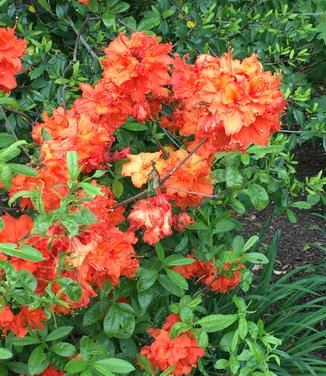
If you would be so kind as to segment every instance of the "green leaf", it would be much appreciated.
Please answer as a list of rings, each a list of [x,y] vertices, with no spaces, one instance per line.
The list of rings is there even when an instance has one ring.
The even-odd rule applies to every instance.
[[[50,334],[49,333],[45,339],[46,342],[48,342],[60,339],[70,334],[73,329],[73,327],[71,326],[62,326],[53,330]]]
[[[242,257],[244,261],[248,261],[252,263],[256,263],[267,264],[269,261],[267,257],[264,254],[256,252],[253,252],[245,254]]]
[[[79,301],[80,298],[82,294],[82,289],[80,285],[75,281],[69,278],[64,277],[60,277],[56,279],[56,280],[61,287],[64,291],[68,298],[74,301]]]
[[[269,197],[266,191],[262,186],[256,184],[253,184],[249,185],[248,190],[249,197],[254,207],[258,210],[263,210],[268,205],[269,201]]]
[[[25,346],[35,344],[41,343],[39,342],[41,341],[37,338],[29,336],[26,336],[21,338],[15,337],[10,339],[10,343],[16,346]]]
[[[246,338],[248,331],[247,321],[245,317],[241,316],[239,320],[239,324],[238,329],[240,338],[243,340]]]
[[[92,364],[93,367],[99,372],[104,375],[108,375],[107,371],[109,370],[110,372],[119,373],[127,373],[131,372],[135,370],[135,367],[130,363],[124,360],[116,358],[109,358],[105,359],[99,360],[93,363]]]
[[[174,266],[190,265],[191,264],[195,262],[195,259],[191,258],[187,258],[180,255],[173,254],[173,255],[168,256],[165,260],[164,264],[169,267]]]
[[[243,250],[244,252],[251,248],[259,239],[260,238],[256,235],[253,236],[249,239],[248,240],[243,247]]]
[[[68,151],[66,155],[66,158],[69,176],[71,181],[75,181],[77,178],[79,174],[78,159],[78,153],[75,151]]]
[[[235,222],[231,219],[221,219],[215,226],[213,231],[214,235],[216,233],[220,233],[232,231],[235,227]]]
[[[115,196],[115,197],[119,198],[123,193],[124,187],[122,183],[120,181],[116,180],[114,182],[113,180],[112,186],[112,190]]]
[[[129,121],[131,122],[127,122],[120,127],[120,128],[135,132],[139,132],[146,131],[148,129],[146,125],[133,121]]]
[[[9,256],[13,256],[22,259],[27,260],[33,262],[39,262],[45,259],[42,254],[42,253],[33,247],[25,244],[21,246],[20,250],[16,249],[17,245],[16,244],[6,243],[0,243],[0,252],[1,252]]]
[[[42,372],[48,367],[49,363],[47,356],[44,351],[44,345],[40,345],[34,349],[30,355],[28,361],[28,369],[30,374],[33,375],[38,374]]]
[[[8,192],[11,186],[13,177],[11,168],[10,167],[8,164],[4,164],[0,165],[0,181],[3,185]]]
[[[168,292],[180,297],[183,295],[183,292],[180,287],[170,280],[170,278],[166,275],[159,275],[158,280],[162,287],[164,287]]]
[[[109,301],[100,301],[90,306],[90,307],[85,313],[83,317],[83,326],[87,326],[92,325],[101,320],[102,320],[110,305]]]
[[[87,369],[88,365],[88,364],[85,360],[81,359],[73,359],[66,364],[64,369],[70,374],[73,374],[82,372],[82,371]]]
[[[242,176],[237,169],[237,168],[230,166],[232,167],[227,167],[225,175],[226,182],[226,186],[229,188],[240,188],[243,182],[243,178]]]
[[[229,364],[229,361],[226,359],[219,359],[219,360],[215,362],[214,367],[214,368],[219,369],[227,369]]]
[[[164,262],[165,256],[164,248],[163,247],[160,243],[156,243],[155,245],[155,249],[159,259],[161,262],[162,263]]]
[[[102,20],[106,28],[111,29],[115,24],[116,17],[109,11],[110,12],[105,12],[102,17]]]
[[[288,209],[287,208],[286,213],[288,218],[291,223],[294,224],[298,221],[297,220],[295,213],[292,210]]]
[[[14,142],[15,140],[15,138],[11,135],[7,133],[0,133],[0,148],[4,148],[8,146]]]
[[[280,145],[274,145],[262,146],[256,145],[252,145],[247,149],[247,153],[258,155],[260,155],[268,153],[274,153],[276,154],[281,152],[284,148],[284,146]]]
[[[140,273],[140,277],[138,280],[137,284],[137,288],[138,292],[141,292],[146,290],[150,288],[156,281],[158,277],[158,271],[149,269],[141,269]]]
[[[176,284],[176,285],[185,290],[188,290],[188,284],[186,280],[182,275],[175,271],[171,269],[165,269],[166,273],[170,280]]]
[[[49,5],[47,1],[45,0],[37,0],[40,5],[46,10],[49,12],[51,12],[50,6]]]
[[[203,329],[207,332],[213,332],[220,331],[228,327],[234,323],[238,318],[238,315],[232,314],[225,315],[221,314],[213,314],[205,317],[197,321],[196,324],[201,325]]]
[[[12,352],[7,349],[3,348],[0,347],[0,360],[7,360],[13,357],[13,356]]]
[[[66,342],[58,342],[60,343],[56,343],[51,346],[50,349],[52,351],[56,354],[63,357],[72,357],[76,355],[76,351],[75,347],[71,344]]]
[[[13,163],[10,163],[8,164],[15,173],[20,174],[27,176],[37,176],[39,175],[32,167],[25,165]]]
[[[86,182],[82,182],[78,184],[78,187],[82,188],[83,190],[88,196],[93,197],[98,196],[96,195],[104,196],[104,194],[101,190],[100,187],[95,185],[91,183]]]
[[[27,142],[23,140],[21,140],[15,142],[5,149],[0,151],[0,162],[5,162],[14,158],[20,154],[20,151],[19,146],[28,144],[27,143]]]

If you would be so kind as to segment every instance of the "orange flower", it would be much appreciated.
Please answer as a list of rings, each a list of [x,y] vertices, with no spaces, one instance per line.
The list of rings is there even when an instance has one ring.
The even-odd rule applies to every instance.
[[[80,114],[87,114],[95,124],[101,124],[108,132],[112,133],[127,120],[129,114],[131,114],[133,110],[133,106],[131,100],[112,82],[102,79],[93,87],[85,83],[80,85],[80,89],[83,91],[82,97],[76,100],[73,105],[73,109]]]
[[[127,157],[129,160],[129,162],[125,163],[122,168],[122,176],[130,176],[133,184],[138,188],[140,188],[145,184],[146,184],[149,178],[150,173],[153,171],[153,167],[158,160],[161,156],[161,152],[154,153],[142,153],[135,155],[128,154]]]
[[[160,44],[157,37],[147,35],[143,32],[137,32],[132,34],[130,40],[126,35],[122,33],[114,40],[109,45],[104,51],[106,56],[102,61],[104,68],[103,76],[105,80],[113,82],[119,90],[119,92],[130,98],[133,104],[133,109],[131,114],[137,119],[144,122],[151,114],[151,109],[146,97],[152,95],[162,97],[168,97],[169,91],[165,86],[170,84],[169,68],[173,60],[168,54],[172,48],[171,44]]]
[[[59,107],[50,118],[44,113],[45,122],[37,124],[33,131],[33,138],[42,144],[42,157],[45,164],[48,160],[57,159],[65,160],[67,152],[73,150],[78,151],[79,162],[82,167],[84,172],[89,172],[100,167],[109,160],[109,150],[114,139],[110,132],[100,124],[95,124],[87,114],[78,115],[72,110],[66,111]],[[51,139],[43,140],[42,133],[47,132]]]
[[[133,278],[139,266],[134,249],[132,245],[136,240],[133,234],[123,233],[118,229],[114,227],[108,227],[98,223],[88,227],[87,231],[80,234],[79,239],[74,239],[74,243],[67,249],[70,254],[70,264],[76,267],[81,279],[86,282],[94,284],[101,287],[105,281],[109,279],[114,287],[119,281],[119,277],[124,276],[129,278]]]
[[[42,376],[64,376],[64,372],[62,371],[57,370],[56,368],[51,365],[50,365],[41,373],[37,375]],[[84,0],[79,0],[79,2],[82,2]]]
[[[27,334],[30,329],[33,330],[37,329],[42,330],[44,329],[44,324],[41,322],[48,319],[47,318],[43,310],[39,309],[34,309],[30,310],[27,306],[23,306],[19,314],[15,315],[13,322],[10,329],[17,337],[23,337]]]
[[[196,365],[200,357],[205,356],[205,351],[200,347],[191,331],[181,334],[173,339],[170,336],[169,331],[174,323],[180,321],[178,315],[173,314],[169,315],[163,329],[148,329],[148,333],[154,338],[154,342],[151,345],[143,347],[140,354],[146,356],[151,363],[153,367],[161,371],[163,371],[172,366],[176,366],[172,373],[177,376],[186,375],[190,374],[192,370]]]
[[[203,281],[204,284],[209,287],[210,290],[214,292],[219,292],[224,293],[229,291],[235,288],[239,283],[241,278],[241,274],[239,270],[240,270],[245,266],[243,265],[234,266],[232,263],[224,263],[224,270],[221,275],[216,275],[212,274],[206,277]],[[216,273],[219,273],[219,271],[216,267]]]
[[[174,94],[181,102],[186,114],[189,110],[197,120],[196,132],[194,130],[194,122],[187,122],[179,128],[181,134],[188,135],[190,131],[196,136],[197,141],[209,135],[208,152],[213,152],[223,150],[244,149],[252,143],[264,145],[268,142],[270,133],[279,130],[279,117],[283,110],[286,103],[279,88],[280,84],[278,75],[273,75],[269,72],[263,72],[262,67],[255,54],[241,62],[228,53],[219,58],[208,55],[199,55],[193,67],[187,65],[184,60],[177,57],[172,79]]]
[[[129,229],[133,231],[141,228],[145,229],[143,240],[151,245],[156,244],[161,239],[172,234],[171,226],[172,224],[172,215],[171,206],[165,196],[159,193],[157,196],[141,200],[134,205],[131,212],[127,218],[131,225]]]
[[[6,305],[1,308],[0,309],[0,329],[4,330],[3,331],[3,334],[6,335],[6,334],[10,329],[14,319],[14,315],[10,307]]]
[[[195,278],[197,277],[201,277],[211,273],[213,267],[212,263],[208,262],[204,262],[196,258],[196,257],[192,255],[188,255],[185,257],[194,259],[195,261],[191,264],[173,267],[173,269],[183,276],[187,279]]]
[[[0,232],[0,242],[7,243],[17,243],[21,241],[24,237],[28,235],[34,226],[33,221],[29,216],[23,215],[18,218],[13,218],[10,214],[6,213],[2,218],[4,224],[4,228]]]
[[[43,168],[37,169],[39,176],[35,177],[30,177],[22,175],[16,175],[13,180],[9,195],[11,197],[16,193],[25,190],[34,191],[38,188],[44,203],[45,211],[53,210],[58,208],[61,202],[61,198],[67,195],[69,188],[65,185],[69,179],[66,162],[65,160],[48,160]],[[23,209],[26,207],[35,207],[29,198],[20,198],[20,205]]]
[[[23,55],[27,45],[25,40],[17,39],[14,33],[15,28],[0,28],[0,89],[6,93],[8,93],[17,86],[16,81],[14,75],[20,71],[22,67],[20,57]]]
[[[189,216],[187,213],[188,212],[183,211],[183,212],[178,213],[180,214],[173,215],[173,224],[174,228],[178,231],[182,231],[189,225],[193,224],[194,222],[194,218]]]
[[[205,159],[195,153],[169,178],[165,182],[162,188],[169,197],[173,199],[174,203],[182,208],[201,202],[205,195],[209,195],[213,193],[214,186],[209,181],[209,175],[211,171],[210,167]],[[167,174],[188,154],[186,150],[180,149],[179,150],[171,152],[167,160],[162,159],[156,163],[156,167],[161,177],[165,176]]]

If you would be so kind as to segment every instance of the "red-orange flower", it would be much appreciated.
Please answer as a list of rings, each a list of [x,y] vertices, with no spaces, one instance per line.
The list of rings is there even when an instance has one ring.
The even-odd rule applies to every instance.
[[[171,226],[172,224],[172,215],[171,206],[165,196],[159,193],[157,196],[141,200],[134,205],[131,212],[128,217],[128,221],[131,223],[130,230],[136,230],[141,228],[145,228],[143,240],[149,244],[153,245],[160,241],[163,238],[172,234]]]
[[[188,65],[178,57],[176,58],[172,80],[174,94],[182,103],[182,109],[185,113],[189,112],[193,115],[191,121],[187,120],[180,127],[180,134],[188,135],[190,131],[195,134],[197,141],[209,135],[206,151],[213,152],[223,150],[244,149],[252,143],[263,145],[268,143],[270,133],[279,130],[279,117],[283,110],[286,103],[279,88],[280,84],[279,75],[273,75],[269,72],[263,72],[262,67],[255,54],[241,62],[228,53],[219,58],[208,55],[199,55],[193,67]],[[197,117],[196,131],[194,131],[194,121]]]
[[[189,216],[185,211],[180,212],[180,213],[173,215],[173,227],[178,231],[182,231],[189,225],[193,224],[194,222],[194,218]]]
[[[50,365],[41,373],[37,375],[40,376],[64,376],[64,372],[62,371],[60,371],[51,365]],[[79,0],[80,2],[83,0]]]
[[[17,243],[22,240],[25,236],[29,234],[33,227],[33,221],[28,215],[23,215],[18,218],[16,218],[7,213],[2,217],[2,219],[4,224],[4,228],[0,232],[0,242],[7,243]]]
[[[43,200],[45,210],[47,211],[57,209],[61,203],[61,198],[67,195],[69,188],[65,185],[69,179],[67,168],[66,160],[49,160],[43,168],[36,169],[39,174],[37,177],[32,177],[21,175],[17,175],[14,177],[9,196],[11,197],[16,193],[25,190],[34,191],[38,189]],[[29,207],[35,207],[29,198],[20,198],[20,205],[22,208]]]
[[[42,330],[44,329],[44,324],[41,322],[47,320],[46,315],[43,310],[37,308],[31,310],[26,306],[24,306],[19,313],[15,316],[10,328],[11,331],[18,337],[23,337],[27,334],[30,329],[33,330],[37,329]]]
[[[176,367],[171,373],[177,376],[186,375],[190,374],[192,370],[196,365],[200,357],[205,356],[205,351],[200,347],[191,331],[181,334],[173,339],[170,336],[169,331],[173,324],[179,321],[179,316],[174,314],[169,315],[163,329],[148,329],[148,333],[154,338],[154,342],[151,345],[143,347],[140,354],[146,356],[154,368],[163,371],[172,366]]]
[[[127,157],[129,160],[129,162],[125,163],[122,168],[122,176],[130,176],[133,184],[138,188],[140,188],[147,183],[150,174],[153,170],[153,168],[161,156],[161,152],[157,152],[155,153],[141,153],[134,155],[128,154]]]
[[[167,179],[162,187],[168,196],[173,199],[175,205],[185,208],[198,203],[202,201],[205,196],[213,193],[214,186],[209,181],[209,175],[211,170],[207,160],[195,153],[178,169],[174,173],[171,177]],[[183,149],[179,149],[170,153],[168,159],[164,160],[162,159],[157,162],[156,167],[161,177],[163,177],[167,174],[182,160],[188,155],[187,151]]]
[[[10,307],[6,305],[1,308],[0,306],[0,330],[2,329],[4,335],[6,335],[6,334],[10,329],[14,319],[14,315]]]
[[[0,89],[6,93],[15,88],[17,84],[14,75],[20,71],[22,67],[20,57],[23,55],[26,48],[26,40],[17,39],[14,33],[15,28],[0,28]]]
[[[245,266],[243,265],[234,266],[232,263],[224,263],[224,271],[220,273],[219,272],[218,268],[216,268],[215,274],[211,274],[206,277],[203,281],[204,284],[209,287],[210,290],[214,292],[219,292],[224,293],[229,291],[235,288],[239,283],[241,278],[241,274],[240,270]]]
[[[167,97],[169,92],[165,85],[170,84],[171,79],[169,73],[169,68],[173,60],[168,54],[172,50],[172,45],[159,43],[158,38],[154,36],[147,35],[143,32],[137,32],[132,34],[130,40],[126,35],[122,33],[114,40],[109,45],[104,51],[106,55],[102,62],[104,69],[103,77],[107,81],[111,81],[116,85],[120,92],[129,97],[133,104],[133,109],[131,114],[138,120],[143,121],[151,115],[151,109],[146,97],[151,96]]]

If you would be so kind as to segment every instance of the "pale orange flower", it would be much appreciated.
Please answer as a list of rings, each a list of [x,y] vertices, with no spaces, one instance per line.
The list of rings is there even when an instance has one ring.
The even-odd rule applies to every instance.
[[[161,156],[161,152],[156,152],[154,153],[140,153],[135,155],[127,154],[127,158],[129,159],[129,162],[125,163],[122,168],[122,176],[130,176],[133,183],[135,187],[140,188],[148,182],[149,176],[152,171],[155,164]]]

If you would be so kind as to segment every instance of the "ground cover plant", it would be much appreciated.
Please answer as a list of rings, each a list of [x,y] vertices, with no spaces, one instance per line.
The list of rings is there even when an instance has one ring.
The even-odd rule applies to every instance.
[[[308,141],[320,147],[325,143],[322,86],[319,82],[318,100],[311,98],[311,89],[307,89],[309,73],[324,57],[323,3],[312,2],[304,19],[293,12],[309,5],[275,4],[276,8],[258,3],[254,9],[260,17],[254,16],[245,1],[237,2],[237,16],[233,5],[215,3],[154,1],[149,3],[114,1],[27,2],[0,0],[0,111],[3,129],[0,140],[1,227],[0,232],[0,370],[2,375],[112,375],[117,374],[152,375],[260,375],[323,374],[325,367],[320,350],[324,345],[322,326],[325,280],[320,266],[312,267],[313,274],[292,280],[304,267],[295,270],[278,281],[272,279],[279,239],[278,231],[269,246],[264,239],[274,217],[282,215],[295,224],[297,210],[319,209],[325,201],[324,189],[325,179],[319,170],[302,180],[297,177],[293,147]],[[241,219],[247,212],[269,210],[259,233]],[[248,35],[242,32],[237,17],[252,26],[261,36],[260,51],[253,49],[256,34],[251,32],[251,43],[243,44]],[[302,63],[309,65],[307,76],[296,68]],[[305,37],[310,48],[296,51]],[[228,20],[221,28],[221,16]],[[280,296],[290,300],[280,304]],[[308,51],[316,57],[311,63]],[[318,25],[309,24],[311,16]],[[213,41],[220,26],[219,37]],[[296,319],[300,324],[291,326]]]

